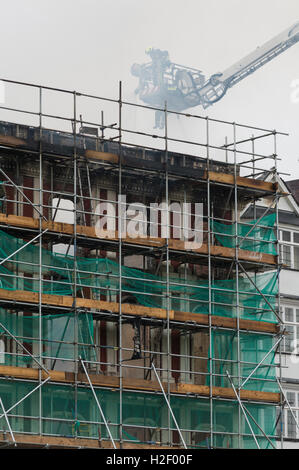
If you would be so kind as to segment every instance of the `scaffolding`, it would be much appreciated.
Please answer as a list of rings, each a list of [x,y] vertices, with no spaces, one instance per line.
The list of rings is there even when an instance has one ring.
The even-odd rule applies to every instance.
[[[14,445],[120,448],[155,447],[208,448],[270,448],[283,441],[282,421],[284,401],[281,391],[280,343],[285,331],[280,317],[279,290],[278,201],[282,196],[275,181],[277,173],[277,138],[286,135],[280,132],[201,116],[174,112],[164,107],[165,129],[155,134],[147,126],[147,114],[157,109],[123,100],[121,82],[117,100],[27,83],[3,80],[13,104],[1,105],[0,138],[0,401],[0,441],[3,446]],[[241,212],[248,204],[254,208],[261,198],[269,202],[262,216],[253,220],[241,220]],[[179,136],[174,118],[186,123],[186,129],[195,129],[196,140]],[[184,220],[190,223],[194,237],[200,234],[200,243],[195,246],[186,238]],[[28,92],[36,97],[22,100],[29,108],[15,106],[16,96]],[[196,204],[201,204],[200,227],[196,226]],[[135,236],[125,230],[131,222],[138,228]],[[155,205],[155,222],[146,218]],[[135,219],[142,207],[144,218]],[[49,112],[62,106],[64,112]],[[136,127],[136,116],[144,125]]]

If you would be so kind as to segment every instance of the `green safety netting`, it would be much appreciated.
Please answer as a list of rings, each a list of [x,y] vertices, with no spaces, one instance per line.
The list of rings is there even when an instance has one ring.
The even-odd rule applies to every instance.
[[[61,358],[74,360],[74,358],[80,356],[88,361],[96,360],[94,341],[93,319],[91,313],[79,313],[75,315],[72,313],[61,315],[46,315],[39,317],[39,314],[27,315],[19,315],[0,308],[0,338],[7,337],[12,337],[2,327],[2,325],[21,342],[29,350],[36,354],[38,349],[34,350],[34,344],[38,342],[41,328],[42,354],[45,357],[53,358],[53,360]],[[33,365],[33,358],[20,348],[19,353],[15,354],[2,353],[0,362],[9,365],[21,366],[24,362]],[[74,344],[78,343],[78,350]]]
[[[208,281],[199,280],[197,281],[187,281],[189,286],[186,287],[185,282],[174,279],[170,279],[170,289],[171,293],[170,304],[171,309],[203,314],[210,314],[227,317],[237,317],[237,300],[239,304],[239,314],[240,318],[273,322],[277,321],[274,313],[271,307],[275,310],[275,300],[277,293],[277,272],[270,272],[252,277],[254,284],[247,278],[240,277],[237,283],[236,279],[230,280],[222,280],[214,281],[211,285],[211,304],[209,308],[209,285]],[[141,304],[151,307],[158,307],[165,308],[166,304],[164,297],[152,296],[137,292],[135,286],[135,296]],[[165,292],[165,286],[148,284],[148,289],[144,291],[155,293]],[[143,289],[147,283],[143,282]],[[261,291],[265,298],[258,292]]]
[[[198,398],[171,396],[170,403],[178,424],[189,448],[195,447],[244,448],[257,448],[248,425],[236,401],[227,401],[202,399]],[[99,435],[103,438],[108,438],[108,433],[90,389],[58,385],[47,385],[41,387],[42,433],[51,435],[88,437],[98,439]],[[122,410],[123,438],[130,441],[152,443],[159,442],[165,445],[168,441],[168,408],[163,395],[129,392],[122,392]],[[11,427],[14,432],[39,433],[39,391],[35,391],[12,411],[13,417],[9,417]],[[120,394],[116,391],[96,389],[96,393],[114,439],[119,439],[120,409]],[[275,445],[276,406],[272,405],[246,403],[246,407],[256,421]],[[8,409],[33,389],[36,384],[17,381],[0,380],[0,393],[5,409]],[[270,444],[255,423],[249,419],[251,425],[261,448],[271,448]],[[0,420],[0,430],[7,430],[7,425],[3,416]],[[212,441],[209,434],[212,422],[213,430]],[[172,420],[170,424],[172,429],[177,430]],[[237,434],[241,433],[240,444]],[[240,412],[240,430],[238,427]]]
[[[242,388],[244,389],[261,391],[266,392],[279,392],[279,388],[276,381],[275,358],[275,349],[269,354],[274,345],[276,340],[271,336],[263,334],[256,334],[240,332],[239,347],[241,384],[252,373],[258,364],[263,361]],[[231,386],[230,380],[226,375],[226,370],[232,378],[233,377],[234,384],[238,386],[237,376],[239,372],[238,355],[238,342],[237,333],[233,331],[226,331],[212,330],[212,356],[213,360],[212,364],[213,382],[213,386],[227,387]],[[209,384],[209,377],[207,377],[207,384]],[[267,354],[269,355],[264,359]]]
[[[212,372],[212,385],[223,387],[230,387],[230,382],[226,375],[226,370],[231,375],[236,386],[238,385],[237,378],[239,372],[238,367],[238,349],[240,353],[240,371],[242,383],[268,353],[267,357],[247,382],[244,388],[252,390],[271,392],[278,392],[275,376],[275,368],[274,364],[275,352],[268,354],[274,344],[274,337],[263,334],[256,334],[240,332],[240,344],[239,349],[236,331],[212,330],[212,356],[210,357],[209,342],[202,343],[201,357],[207,357],[206,361],[201,361],[201,366],[197,365],[195,370],[204,374],[204,383],[209,386]],[[0,340],[4,337],[10,337],[1,326],[1,324],[20,341],[35,354],[38,352],[38,345],[35,349],[33,345],[39,341],[39,329],[41,320],[41,330],[42,354],[44,358],[51,358],[50,368],[55,368],[56,359],[67,360],[75,360],[80,356],[89,361],[97,361],[92,315],[88,313],[81,313],[76,316],[72,313],[65,315],[50,315],[42,316],[40,320],[38,315],[28,316],[23,316],[0,309]],[[20,349],[18,354],[0,353],[0,363],[8,365],[21,366],[26,363],[32,367],[34,363],[32,357]],[[74,344],[78,342],[78,348]]]
[[[122,278],[121,285],[123,293],[129,293],[142,305],[153,307],[167,308],[166,294],[169,288],[170,295],[169,304],[170,309],[206,314],[210,313],[216,315],[230,317],[237,317],[237,304],[239,304],[239,313],[241,318],[277,322],[273,310],[275,306],[275,298],[277,294],[277,272],[272,272],[251,276],[253,283],[246,277],[240,277],[236,279],[213,281],[211,285],[211,300],[209,296],[209,283],[205,280],[185,280],[177,276],[172,275],[167,286],[165,276],[156,276],[137,269],[121,266],[107,258],[92,258],[76,257],[55,253],[45,249],[41,249],[43,266],[39,267],[39,260],[40,254],[39,247],[30,244],[11,257],[5,264],[0,266],[0,287],[7,289],[22,289],[38,293],[40,286],[39,280],[30,279],[30,276],[38,277],[40,268],[43,275],[42,284],[42,292],[51,294],[72,295],[73,282],[76,276],[77,295],[83,287],[90,288],[92,294],[98,298],[102,295],[115,297],[120,286],[120,273]],[[25,245],[24,241],[0,231],[0,260],[4,259]],[[24,272],[25,277],[15,275]]]
[[[273,214],[267,215],[261,218],[257,225],[252,230],[252,226],[255,225],[258,219],[244,222],[238,222],[237,227],[237,234],[236,231],[236,224],[225,224],[214,221],[211,221],[211,229],[217,240],[222,246],[235,248],[237,239],[237,245],[240,249],[277,255],[276,247],[275,244],[277,240],[274,227],[276,222],[276,215],[274,212]]]

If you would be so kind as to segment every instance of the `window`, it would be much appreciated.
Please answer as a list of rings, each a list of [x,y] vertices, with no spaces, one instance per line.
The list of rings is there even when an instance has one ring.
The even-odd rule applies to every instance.
[[[299,232],[297,232],[286,230],[280,230],[279,233],[280,247],[280,251],[282,263],[288,266],[289,268],[299,270]]]
[[[299,431],[296,424],[289,407],[286,404],[284,411],[284,437],[292,439],[299,439]],[[289,403],[292,409],[292,411],[298,423],[299,411],[299,392],[293,391],[285,391],[286,396]]]
[[[282,317],[284,321],[287,334],[284,338],[282,342],[282,351],[288,353],[292,353],[294,349],[295,345],[294,344],[294,340],[297,340],[299,346],[299,306],[282,306],[281,309]]]
[[[291,242],[291,233],[290,231],[286,231],[282,230],[281,232],[281,236],[282,240],[287,242]]]
[[[281,252],[282,260],[283,264],[288,265],[286,266],[291,267],[291,247],[287,245],[281,245]]]

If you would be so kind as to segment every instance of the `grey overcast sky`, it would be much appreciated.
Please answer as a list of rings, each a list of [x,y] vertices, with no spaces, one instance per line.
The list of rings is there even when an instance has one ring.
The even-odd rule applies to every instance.
[[[131,63],[148,61],[144,51],[150,46],[168,50],[171,58],[174,62],[201,69],[206,76],[224,69],[299,20],[299,0],[186,0],[0,0],[1,10],[1,78],[25,81],[117,98],[118,81],[122,79],[125,99],[133,100],[137,83],[130,73]],[[192,112],[218,118],[289,132],[291,137],[280,139],[278,151],[282,159],[279,169],[292,175],[284,176],[285,180],[299,178],[299,104],[291,101],[291,83],[299,77],[299,47],[298,43],[229,91],[225,98],[206,111],[196,107]],[[30,99],[18,91],[12,96],[8,89],[8,96],[14,104],[28,104]],[[144,124],[138,114],[133,120],[140,128]],[[62,103],[54,100],[52,112]],[[2,110],[0,119],[9,119]]]

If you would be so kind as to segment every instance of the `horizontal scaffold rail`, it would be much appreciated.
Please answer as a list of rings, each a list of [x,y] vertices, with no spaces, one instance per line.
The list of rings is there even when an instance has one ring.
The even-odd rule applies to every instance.
[[[104,300],[96,300],[77,297],[76,299],[68,295],[41,294],[41,306],[48,306],[64,308],[68,310],[73,309],[75,299],[76,302],[76,308],[94,311],[98,310],[111,313],[119,313],[120,307],[118,302],[108,302]],[[146,307],[141,305],[121,303],[121,310],[123,315],[152,318],[167,319],[167,310],[161,308],[151,307]],[[14,290],[0,289],[0,301],[6,301],[21,304],[25,306],[29,304],[39,304],[39,293],[20,290]],[[239,319],[239,330],[254,331],[277,334],[280,328],[278,324],[261,321]],[[193,313],[171,310],[169,310],[169,320],[177,322],[190,322],[205,326],[209,324],[209,316],[201,313]],[[237,328],[237,318],[231,318],[212,315],[211,320],[212,326],[235,329]]]
[[[170,393],[177,394],[188,395],[192,394],[205,397],[209,397],[212,389],[212,396],[227,399],[235,399],[235,394],[233,388],[218,387],[214,386],[210,388],[208,385],[202,385],[182,383],[161,383],[166,392],[169,384],[170,389]],[[3,376],[31,380],[39,380],[40,369],[0,365],[0,376]],[[162,391],[158,381],[128,378],[122,378],[122,388],[128,390],[134,390],[152,392]],[[280,393],[266,392],[251,390],[240,390],[240,398],[244,400],[257,401],[276,403],[280,403]],[[116,389],[120,389],[120,378],[113,376],[94,374],[89,374],[90,379],[93,386],[106,387]],[[49,370],[50,381],[55,382],[73,384],[75,381],[75,373]],[[88,381],[84,372],[77,374],[77,383],[88,384]],[[46,378],[49,376],[41,370],[42,378]]]
[[[24,228],[32,230],[40,230],[40,223],[39,219],[28,217],[12,215],[7,215],[0,212],[0,223],[9,227],[13,227]],[[252,263],[260,263],[264,265],[277,265],[277,256],[265,253],[239,249],[238,252],[238,258],[240,260]],[[47,237],[51,232],[58,235],[63,234],[67,236],[74,236],[74,225],[66,223],[49,221],[42,220],[42,230],[47,230]],[[150,248],[163,248],[167,242],[166,238],[153,238],[149,237],[139,238],[128,238],[121,238],[122,244],[133,245],[137,245]],[[85,237],[91,239],[100,241],[102,240],[114,242],[118,241],[118,235],[115,231],[115,236],[101,239],[97,236],[95,227],[90,226],[76,225],[77,244],[80,244],[80,237]],[[170,251],[188,252],[188,256],[193,253],[199,255],[208,255],[209,252],[208,245],[204,242],[200,248],[192,250],[186,250],[184,241],[169,238],[168,243],[168,247]],[[215,245],[210,245],[210,254],[216,258],[235,259],[235,248],[226,247]]]
[[[87,449],[92,448],[101,449],[113,449],[111,441],[79,437],[61,437],[45,435],[24,434],[20,433],[14,433],[15,440],[18,447],[27,447],[32,448],[33,446],[38,448],[41,447],[64,448]],[[121,448],[124,449],[174,449],[179,449],[179,446],[171,446],[159,445],[159,443],[153,444],[150,443],[146,444],[142,444],[135,442],[122,442]],[[0,442],[5,448],[6,445],[15,444],[7,433],[0,433]],[[117,448],[120,448],[120,444],[116,441],[115,443]]]
[[[120,304],[116,302],[112,302],[101,300],[95,300],[91,299],[67,296],[50,294],[41,294],[41,303],[44,307],[48,306],[57,307],[71,311],[74,307],[74,300],[77,309],[87,309],[91,311],[102,311],[117,314],[120,312]],[[39,305],[40,298],[39,293],[29,291],[0,289],[0,302],[11,302],[13,305],[17,303],[26,306],[29,304]],[[133,304],[121,303],[121,311],[123,315],[152,318],[167,319],[167,310],[161,308],[149,307]],[[278,324],[262,321],[239,319],[239,326],[240,330],[271,333],[275,334],[279,332],[280,328]],[[191,322],[205,326],[209,325],[209,316],[204,314],[184,312],[182,311],[168,310],[169,321],[182,322]],[[237,318],[232,318],[213,315],[211,317],[211,326],[233,329],[237,329]]]

